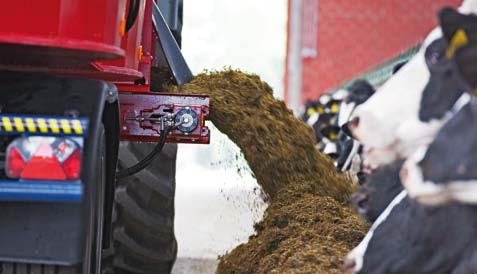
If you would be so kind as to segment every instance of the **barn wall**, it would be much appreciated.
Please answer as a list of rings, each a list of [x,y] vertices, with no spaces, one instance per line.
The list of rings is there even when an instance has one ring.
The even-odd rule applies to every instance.
[[[301,102],[305,102],[307,98],[315,99],[322,93],[339,85],[371,68],[380,64],[419,43],[437,23],[436,12],[445,5],[458,6],[461,0],[382,0],[303,0],[302,55],[302,65]]]

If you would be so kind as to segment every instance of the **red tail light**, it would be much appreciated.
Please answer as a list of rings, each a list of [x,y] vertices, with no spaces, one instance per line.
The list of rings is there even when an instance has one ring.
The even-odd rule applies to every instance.
[[[80,178],[81,164],[81,149],[77,142],[68,138],[44,137],[22,137],[13,141],[7,148],[6,167],[6,174],[9,178],[18,179],[65,180],[76,180]]]
[[[11,178],[19,178],[22,172],[26,165],[26,164],[23,158],[16,148],[15,149],[14,147],[10,149],[6,162],[6,175]]]
[[[75,150],[63,163],[62,167],[68,179],[72,180],[77,179],[79,178],[81,169],[81,154],[79,150]]]

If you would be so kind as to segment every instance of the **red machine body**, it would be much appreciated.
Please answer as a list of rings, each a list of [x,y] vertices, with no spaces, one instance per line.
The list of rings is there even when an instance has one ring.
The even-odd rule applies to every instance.
[[[38,1],[21,0],[17,1],[4,1],[0,19],[0,47],[2,54],[2,66],[7,65],[10,69],[15,68],[19,69],[23,65],[32,70],[40,67],[54,69],[67,62],[69,66],[62,69],[74,69],[65,58],[73,58],[77,67],[83,67],[90,62],[107,59],[116,59],[125,56],[125,51],[121,46],[120,26],[126,11],[126,0],[117,1],[99,0],[76,0],[66,1],[56,0]],[[21,53],[25,56],[20,62],[8,63],[6,52]]]
[[[204,125],[204,119],[208,116],[201,112],[206,106],[208,114],[208,102],[204,105],[204,100],[197,104],[197,97],[184,95],[180,96],[163,95],[156,93],[150,93],[150,72],[155,53],[155,45],[158,39],[153,29],[152,16],[152,0],[139,1],[140,5],[138,14],[133,26],[127,32],[125,25],[129,10],[128,0],[48,0],[44,1],[18,0],[17,1],[3,1],[0,19],[0,69],[20,71],[43,72],[51,74],[98,79],[115,83],[119,91],[129,93],[141,92],[141,96],[120,96],[120,106],[128,111],[121,110],[120,122],[132,131],[122,131],[121,136],[129,140],[152,141],[157,139],[155,132],[142,123],[132,126],[124,114],[128,112],[142,113],[152,109],[160,109],[162,105],[188,106],[201,111],[199,127],[200,134],[193,138],[176,131],[171,132],[173,137],[167,138],[171,142],[185,142],[208,143],[208,129]],[[127,98],[127,104],[123,104],[123,98]],[[202,136],[206,131],[207,136]]]
[[[126,34],[125,23],[129,9],[126,0],[56,0],[38,1],[21,0],[4,2],[0,19],[0,65],[4,68],[11,70],[43,71],[54,74],[80,76],[99,79],[123,84],[130,83],[137,79],[147,76],[141,69],[147,70],[149,64],[152,57],[153,32],[151,16],[152,12],[151,1],[140,1],[140,10],[133,26]],[[127,91],[136,91],[136,87],[128,87]],[[139,89],[146,92],[146,86]]]

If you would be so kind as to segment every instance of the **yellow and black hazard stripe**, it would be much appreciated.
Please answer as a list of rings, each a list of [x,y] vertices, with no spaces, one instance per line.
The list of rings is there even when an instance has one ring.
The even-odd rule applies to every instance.
[[[5,134],[12,135],[10,134],[45,135],[52,135],[85,136],[87,131],[88,123],[88,119],[84,118],[54,117],[56,116],[37,116],[33,115],[29,116],[25,115],[0,114],[0,135]]]

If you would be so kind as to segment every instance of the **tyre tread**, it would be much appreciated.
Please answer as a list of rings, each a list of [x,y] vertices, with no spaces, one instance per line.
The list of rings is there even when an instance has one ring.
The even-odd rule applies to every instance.
[[[136,174],[118,181],[115,193],[115,218],[113,235],[116,255],[112,261],[116,273],[153,274],[170,272],[177,254],[177,243],[174,236],[174,205],[175,183],[175,168],[177,145],[167,144],[164,149],[153,161],[148,167]],[[120,166],[131,165],[145,157],[155,145],[139,143],[129,143],[120,145]],[[158,198],[162,202],[156,202]]]

